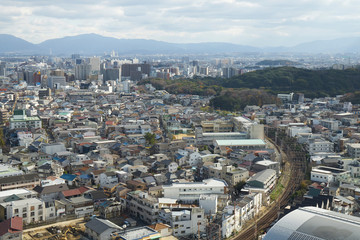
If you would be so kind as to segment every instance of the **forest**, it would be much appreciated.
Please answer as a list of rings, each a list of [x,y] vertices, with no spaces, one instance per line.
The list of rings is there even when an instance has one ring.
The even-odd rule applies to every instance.
[[[140,82],[140,84],[151,83],[156,89],[166,89],[169,93],[180,94],[193,94],[207,96],[215,96],[211,101],[211,105],[216,109],[235,111],[241,110],[247,105],[257,105],[261,106],[264,104],[276,103],[276,94],[293,92],[298,93],[303,93],[306,97],[311,98],[331,96],[342,94],[346,94],[346,100],[350,101],[353,98],[360,102],[359,92],[355,92],[360,90],[360,69],[356,68],[341,70],[326,69],[322,70],[313,70],[291,67],[279,67],[275,68],[268,68],[243,74],[229,79],[206,77],[195,77],[192,79],[178,79],[174,80],[154,79],[147,79]]]

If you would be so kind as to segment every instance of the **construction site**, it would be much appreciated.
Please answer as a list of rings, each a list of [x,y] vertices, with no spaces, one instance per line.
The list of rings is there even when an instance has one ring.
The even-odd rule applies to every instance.
[[[78,218],[77,220],[73,221],[64,222],[56,224],[49,225],[41,227],[33,228],[26,230],[24,230],[23,234],[22,239],[27,240],[37,239],[38,240],[75,240],[83,238],[85,230],[85,223],[82,218],[80,222]]]

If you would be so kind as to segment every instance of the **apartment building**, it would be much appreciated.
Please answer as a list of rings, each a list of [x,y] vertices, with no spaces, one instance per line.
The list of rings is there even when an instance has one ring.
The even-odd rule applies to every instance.
[[[165,223],[171,226],[173,230],[173,235],[176,237],[180,237],[187,236],[193,234],[197,234],[198,232],[203,233],[205,232],[206,223],[206,219],[204,217],[204,209],[197,207],[192,208],[182,208],[162,209],[159,213],[159,218]]]
[[[8,202],[0,203],[0,220],[5,220],[16,216],[24,218],[23,219],[24,224],[28,224],[36,222],[44,221],[45,219],[45,204],[42,200],[35,198],[28,198],[30,199],[26,199]]]
[[[157,222],[158,217],[159,207],[158,199],[154,197],[149,195],[147,192],[141,191],[135,191],[127,193],[127,206],[130,211],[130,214],[135,217],[136,217],[149,224],[153,224]]]
[[[164,195],[165,198],[170,198],[184,201],[185,202],[193,202],[199,200],[200,195],[208,195],[213,194],[222,195],[227,194],[228,184],[224,180],[214,179],[206,179],[201,182],[195,182],[177,183],[173,183],[170,185],[163,185]]]

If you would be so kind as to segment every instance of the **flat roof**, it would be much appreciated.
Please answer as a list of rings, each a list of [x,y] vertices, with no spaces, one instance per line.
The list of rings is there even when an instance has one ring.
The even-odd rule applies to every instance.
[[[0,191],[0,198],[1,198],[13,195],[16,194],[14,195],[27,194],[36,194],[36,192],[23,188],[21,189],[12,189],[8,190]]]
[[[244,146],[261,145],[266,145],[266,143],[261,139],[243,139],[239,140],[215,140],[217,144],[217,145],[222,146]]]

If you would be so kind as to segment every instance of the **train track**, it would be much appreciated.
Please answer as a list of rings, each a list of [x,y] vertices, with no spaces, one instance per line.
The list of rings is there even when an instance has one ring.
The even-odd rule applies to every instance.
[[[249,240],[256,239],[259,232],[264,230],[269,227],[271,223],[277,219],[279,211],[284,208],[288,204],[291,197],[294,192],[299,186],[301,182],[304,178],[306,161],[305,154],[303,149],[297,151],[291,150],[291,145],[281,144],[283,147],[282,151],[287,152],[287,162],[290,164],[289,179],[281,195],[277,201],[273,202],[264,214],[258,217],[255,217],[255,221],[249,226],[232,239],[235,240]],[[280,154],[282,152],[277,144],[276,144],[271,139]]]

